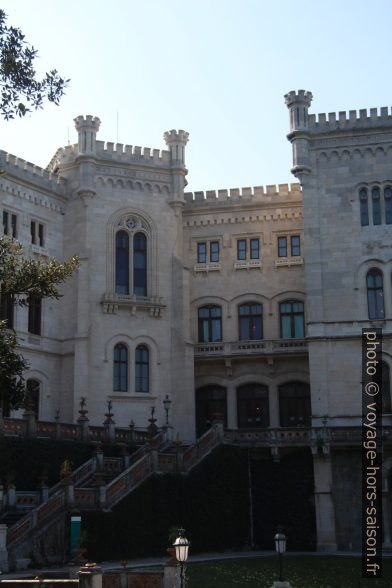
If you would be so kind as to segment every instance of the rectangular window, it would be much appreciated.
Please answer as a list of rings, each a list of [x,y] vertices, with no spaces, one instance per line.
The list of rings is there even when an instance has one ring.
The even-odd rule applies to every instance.
[[[219,242],[215,241],[210,243],[210,261],[213,262],[219,262]]]
[[[41,335],[41,314],[42,306],[40,298],[36,298],[31,300],[28,309],[28,331],[33,334],[37,335]]]
[[[207,247],[207,246],[206,242],[199,242],[201,243],[197,243],[197,259],[198,263],[206,263]]]
[[[35,221],[31,221],[31,240],[32,244],[36,244],[36,225]]]
[[[250,258],[253,259],[259,259],[260,257],[260,245],[259,240],[260,239],[256,238],[250,240]]]
[[[15,238],[17,237],[17,215],[4,210],[3,211],[3,234],[10,237]]]
[[[247,245],[246,240],[247,239],[242,239],[237,241],[237,259],[240,260],[246,260]]]
[[[44,247],[44,226],[43,224],[36,221],[31,221],[31,243],[35,245],[39,245],[40,247]]]
[[[291,236],[291,256],[300,256],[300,236]]]
[[[278,256],[281,257],[287,257],[287,237],[283,236],[285,237],[279,237],[278,240]]]

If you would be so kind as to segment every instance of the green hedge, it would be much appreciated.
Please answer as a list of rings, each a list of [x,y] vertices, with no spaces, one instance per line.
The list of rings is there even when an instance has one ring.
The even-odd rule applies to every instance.
[[[155,476],[143,484],[113,509],[111,513],[92,512],[83,514],[82,525],[87,533],[88,556],[98,561],[114,559],[163,555],[168,544],[168,530],[173,526],[183,524],[192,543],[192,553],[232,549],[249,548],[249,510],[248,451],[223,445],[187,476],[173,475]],[[288,549],[315,549],[315,518],[313,498],[313,475],[312,458],[309,450],[300,450],[283,455],[279,463],[274,463],[267,450],[253,451],[249,454],[254,502],[254,536],[256,545],[263,549],[274,549],[272,539],[278,524],[283,524],[289,537]]]

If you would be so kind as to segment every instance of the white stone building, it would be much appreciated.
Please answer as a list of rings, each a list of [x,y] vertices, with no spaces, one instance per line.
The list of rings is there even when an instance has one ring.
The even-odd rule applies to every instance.
[[[312,448],[318,542],[319,549],[350,548],[344,511],[350,508],[336,482],[346,466],[358,470],[358,432],[361,422],[361,328],[374,325],[383,327],[384,413],[392,413],[388,370],[392,368],[392,287],[392,116],[386,109],[325,115],[307,116],[312,94],[302,91],[286,94],[295,173],[299,184],[186,193],[185,149],[189,133],[173,130],[164,134],[167,150],[151,149],[96,140],[100,119],[89,116],[75,119],[79,143],[58,149],[46,170],[1,151],[1,165],[7,173],[0,180],[3,232],[23,242],[28,256],[63,260],[75,253],[82,259],[81,267],[64,287],[61,301],[44,300],[29,311],[17,309],[12,319],[30,368],[27,378],[35,382],[37,414],[41,420],[53,420],[57,410],[62,421],[77,420],[80,397],[86,397],[91,424],[102,424],[107,402],[111,399],[116,425],[145,427],[153,405],[160,424],[164,424],[163,400],[168,394],[172,402],[170,420],[182,439],[191,440],[205,431],[219,413],[231,435],[241,431],[256,442],[266,430],[284,439],[270,445],[274,459],[300,437]],[[384,459],[384,543],[390,545],[390,474],[392,455],[386,445]],[[319,433],[339,430],[346,442],[324,442]],[[392,425],[391,416],[385,416],[385,425]],[[3,300],[2,314],[8,314]]]

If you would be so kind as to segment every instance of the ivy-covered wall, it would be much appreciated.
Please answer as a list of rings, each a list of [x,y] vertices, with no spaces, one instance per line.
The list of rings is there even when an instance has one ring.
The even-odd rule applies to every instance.
[[[181,525],[185,526],[187,537],[191,540],[193,553],[248,548],[250,535],[248,458],[249,455],[252,485],[254,537],[255,545],[262,549],[274,549],[273,538],[278,524],[283,525],[288,536],[288,549],[295,550],[315,549],[316,541],[315,518],[313,495],[313,470],[311,454],[308,450],[299,450],[282,455],[280,462],[274,463],[266,450],[244,450],[223,445],[187,476],[174,475],[156,476],[146,482],[114,508],[111,513],[85,513],[82,517],[82,525],[87,533],[88,556],[96,560],[120,559],[141,556],[164,555],[169,544],[168,532],[171,527]]]

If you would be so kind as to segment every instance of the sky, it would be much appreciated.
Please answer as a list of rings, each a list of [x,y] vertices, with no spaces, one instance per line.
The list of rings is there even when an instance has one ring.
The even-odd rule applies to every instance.
[[[163,132],[175,128],[189,131],[189,142],[186,151],[189,191],[285,183],[295,181],[291,173],[291,148],[286,138],[289,128],[288,112],[282,96],[292,89],[312,90],[314,98],[310,112],[318,113],[392,105],[391,44],[392,4],[389,0],[354,0],[320,2],[281,0],[127,0],[78,0],[3,0],[0,7],[8,14],[8,24],[21,28],[26,38],[39,52],[37,68],[40,75],[54,68],[71,81],[59,106],[45,104],[43,109],[22,119],[0,122],[0,148],[43,167],[47,165],[57,148],[77,141],[73,120],[79,114],[93,114],[101,119],[100,140],[164,149]]]

